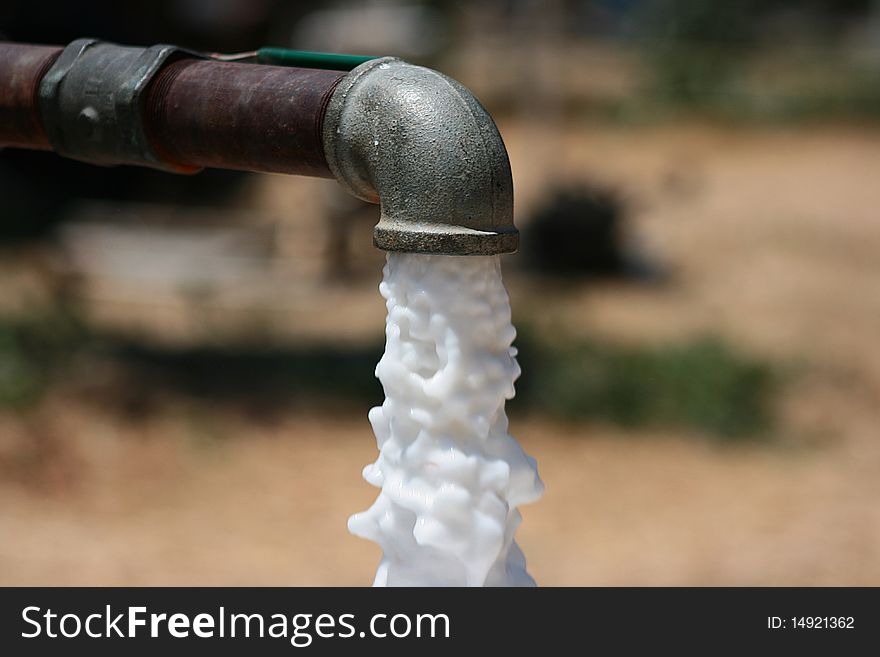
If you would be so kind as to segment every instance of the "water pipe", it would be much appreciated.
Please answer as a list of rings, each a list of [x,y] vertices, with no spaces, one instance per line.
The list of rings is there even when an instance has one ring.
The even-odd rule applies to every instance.
[[[490,255],[516,251],[519,235],[513,223],[512,181],[507,153],[494,122],[472,94],[459,83],[435,71],[388,57],[376,58],[266,49],[236,56],[204,55],[172,46],[130,47],[82,38],[64,48],[0,42],[0,146],[49,150],[69,158],[100,165],[139,165],[177,173],[194,173],[206,167],[336,178],[352,195],[380,205],[381,215],[374,232],[374,244],[383,250],[452,255]]]

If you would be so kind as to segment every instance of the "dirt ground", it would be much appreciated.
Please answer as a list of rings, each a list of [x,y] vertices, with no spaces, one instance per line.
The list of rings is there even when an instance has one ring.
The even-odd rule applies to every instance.
[[[673,284],[660,288],[608,285],[548,291],[514,273],[508,276],[515,316],[560,333],[595,332],[622,340],[653,341],[710,333],[795,370],[779,402],[779,434],[771,442],[730,446],[682,432],[640,431],[634,434],[609,426],[552,424],[540,418],[515,418],[510,430],[537,459],[547,490],[544,499],[525,509],[519,540],[541,585],[880,584],[880,352],[874,343],[880,334],[880,185],[880,131],[854,128],[724,128],[708,126],[622,127],[590,126],[559,132],[519,121],[500,125],[510,150],[522,218],[552,182],[589,176],[620,188],[635,209],[634,234],[675,271]],[[135,422],[57,394],[26,419],[0,415],[0,454],[21,467],[0,473],[0,584],[184,584],[369,585],[379,549],[346,533],[346,517],[369,506],[376,492],[360,479],[360,469],[376,455],[365,413],[293,412],[270,423],[255,423],[223,409],[206,419],[172,403],[153,417]],[[356,310],[345,330],[381,331],[383,305],[370,280],[335,305]],[[267,208],[283,208],[292,195],[308,195],[310,182],[264,176],[257,191]]]

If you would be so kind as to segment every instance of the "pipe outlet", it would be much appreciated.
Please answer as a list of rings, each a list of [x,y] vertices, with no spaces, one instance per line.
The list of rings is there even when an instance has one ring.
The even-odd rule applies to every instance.
[[[358,198],[381,205],[381,217],[374,231],[374,244],[382,250],[454,255],[490,255],[513,252],[518,248],[519,234],[513,223],[513,187],[508,155],[496,126],[482,105],[459,83],[435,71],[393,58],[380,58],[360,65],[342,79],[329,100],[323,126],[323,139],[326,161],[337,180]]]

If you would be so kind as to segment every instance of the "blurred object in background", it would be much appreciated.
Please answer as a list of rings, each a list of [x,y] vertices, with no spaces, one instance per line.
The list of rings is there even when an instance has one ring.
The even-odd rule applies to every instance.
[[[0,152],[0,187],[4,205],[0,229],[0,242],[45,238],[52,227],[67,220],[80,200],[99,198],[118,203],[135,202],[155,202],[186,206],[199,205],[222,208],[235,203],[248,174],[233,171],[209,170],[194,176],[175,176],[149,169],[130,167],[97,167],[62,158],[50,153],[8,149]]]
[[[880,41],[877,37],[878,4],[872,0],[811,0],[805,3],[792,0],[721,0],[707,4],[698,0],[647,0],[637,4],[629,23],[632,37],[642,55],[645,99],[653,101],[654,111],[696,111],[735,119],[740,118],[772,120],[834,116],[877,117],[880,112],[880,90],[876,82],[880,69]],[[643,116],[645,109],[631,103],[630,108]]]
[[[758,16],[756,9],[760,3],[755,0],[719,0],[709,3],[698,0],[648,0],[640,4],[634,15],[635,33],[642,43],[647,67],[652,77],[652,91],[662,101],[689,105],[708,102],[728,86],[738,62],[754,42]]]
[[[264,290],[274,289],[275,237],[273,225],[229,210],[220,213],[210,208],[191,208],[159,204],[109,204],[99,201],[79,202],[57,234],[59,256],[57,274],[76,282],[75,287],[67,286],[68,298],[77,302],[94,326],[121,331],[164,334],[172,333],[172,325],[162,323],[162,313],[155,309],[177,305],[182,311],[183,323],[190,333],[206,340],[222,335],[224,322],[213,316],[212,308],[225,306],[239,309],[241,315],[255,321],[253,306],[273,306]]]
[[[356,229],[360,226],[374,226],[378,220],[378,208],[349,194],[338,185],[321,185],[322,210],[326,216],[325,276],[328,281],[339,283],[350,283],[357,272],[353,265],[354,252],[363,249],[362,232]]]
[[[663,279],[667,272],[651,255],[641,250],[628,230],[628,207],[622,196],[613,190],[584,182],[579,186],[553,190],[546,197],[543,204],[523,223],[523,259],[526,269],[537,274],[572,280],[588,276],[592,277],[634,279],[655,282]]]
[[[51,44],[64,44],[84,36],[133,45],[148,45],[156,43],[168,43],[212,51],[228,51],[243,50],[267,43],[267,37],[279,20],[294,20],[317,3],[309,2],[286,3],[281,0],[130,0],[124,3],[111,0],[92,0],[88,2],[72,2],[65,0],[46,0],[36,3],[19,0],[5,0],[0,7],[0,30],[10,39],[23,42]]]
[[[224,49],[245,49],[253,47],[253,39],[258,36],[263,37],[275,17],[277,10],[283,3],[278,0],[174,0],[168,4],[167,12],[163,12],[169,21],[213,44],[223,44]],[[221,46],[211,44],[207,49],[213,50]],[[241,47],[234,47],[232,42],[238,42]],[[308,5],[308,2],[298,2],[299,5]]]
[[[289,38],[288,45],[299,49],[379,55],[389,55],[412,59],[420,63],[434,56],[447,42],[447,32],[444,13],[424,3],[390,0],[372,0],[367,2],[337,2],[305,15],[296,25]]]

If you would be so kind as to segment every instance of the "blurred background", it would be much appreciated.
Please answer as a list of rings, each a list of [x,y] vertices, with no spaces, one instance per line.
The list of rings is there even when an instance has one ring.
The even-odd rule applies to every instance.
[[[547,495],[525,510],[519,538],[536,580],[545,585],[880,585],[880,215],[880,2],[873,0],[578,0],[299,2],[275,0],[149,0],[39,3],[7,0],[0,5],[0,33],[10,40],[58,44],[86,35],[131,44],[171,43],[214,51],[241,51],[267,45],[403,57],[442,70],[470,86],[496,119],[511,153],[522,251],[504,259],[524,373],[509,408],[512,432],[537,459]],[[370,245],[377,209],[344,196],[333,181],[212,171],[187,178],[127,167],[95,168],[47,154],[5,150],[0,162],[0,585],[368,585],[379,557],[379,548],[346,533],[347,515],[367,508],[378,492],[359,478],[377,450],[365,413],[383,397],[372,371],[383,349],[384,304],[377,291],[384,255]]]

